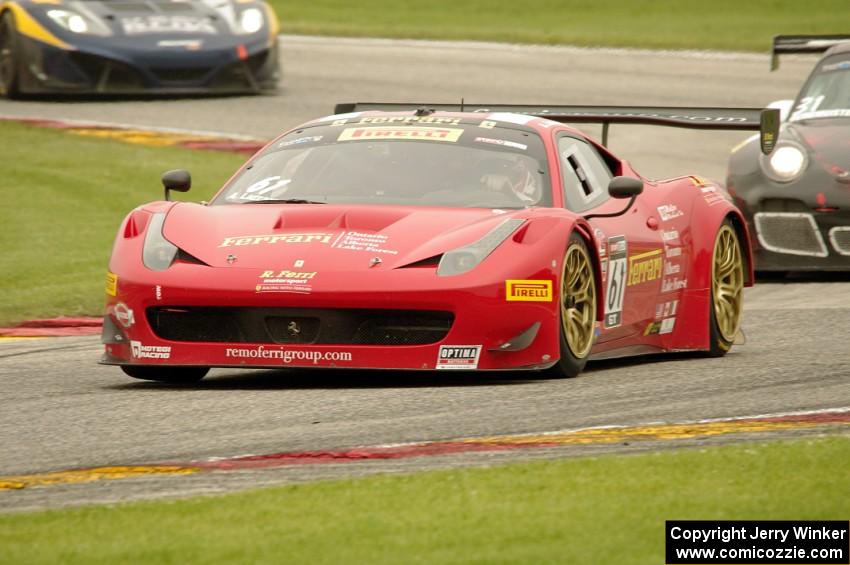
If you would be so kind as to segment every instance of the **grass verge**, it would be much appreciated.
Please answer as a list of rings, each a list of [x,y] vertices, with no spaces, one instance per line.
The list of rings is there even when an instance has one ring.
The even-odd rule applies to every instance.
[[[198,200],[209,198],[246,158],[240,155],[169,147],[151,147],[85,137],[8,122],[0,122],[0,139],[4,148],[0,155],[0,192],[4,200],[0,213],[0,286],[0,326],[27,318],[63,315],[100,315],[104,300],[104,279],[113,239],[123,217],[132,209],[145,202],[163,198],[159,177],[164,170],[184,167],[193,172],[195,188],[183,198]]]
[[[673,49],[694,49],[767,51],[774,34],[843,33],[839,20],[847,6],[845,0],[816,0],[809,2],[782,0],[743,2],[736,0],[716,0],[709,2],[694,0],[528,0],[521,2],[513,0],[430,0],[426,2],[399,2],[395,0],[363,0],[356,2],[337,0],[314,0],[310,2],[290,2],[283,0],[270,0],[279,14],[283,32],[299,34],[409,38],[484,40],[504,42]]]
[[[173,563],[239,562],[250,563],[485,563],[664,563],[664,520],[670,519],[847,519],[850,507],[846,494],[850,436],[832,437],[619,456],[538,462],[479,469],[464,469],[280,487],[222,496],[0,516],[0,561],[13,562],[113,563],[118,562]]]

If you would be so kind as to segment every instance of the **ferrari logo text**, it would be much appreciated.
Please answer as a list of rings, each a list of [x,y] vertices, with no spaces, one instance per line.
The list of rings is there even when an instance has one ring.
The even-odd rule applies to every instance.
[[[332,234],[320,233],[287,233],[289,234],[271,235],[255,235],[232,237],[226,237],[218,247],[243,246],[265,244],[290,243],[319,243],[326,244],[330,243]]]
[[[631,286],[659,279],[662,274],[662,249],[652,251],[629,257],[629,274],[627,286]]]

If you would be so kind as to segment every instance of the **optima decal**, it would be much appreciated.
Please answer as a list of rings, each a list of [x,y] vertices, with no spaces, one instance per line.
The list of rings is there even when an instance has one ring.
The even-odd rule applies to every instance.
[[[652,251],[633,256],[629,258],[629,269],[628,286],[632,286],[659,279],[662,274],[662,249],[657,249]]]
[[[456,345],[458,346],[442,345],[439,350],[436,369],[460,370],[467,369],[477,369],[479,358],[482,346],[480,345]]]
[[[524,301],[551,302],[553,294],[552,290],[553,286],[551,280],[506,280],[506,301]]]
[[[348,128],[342,131],[337,141],[373,140],[378,139],[411,139],[446,142],[457,142],[463,133],[464,129],[452,128],[422,127],[414,127],[398,126],[396,127],[382,127]]]
[[[250,235],[244,236],[226,237],[218,247],[222,248],[234,246],[241,246],[284,243],[286,244],[309,243],[318,243],[327,244],[331,242],[332,234],[324,233],[288,233],[290,234],[272,235]]]

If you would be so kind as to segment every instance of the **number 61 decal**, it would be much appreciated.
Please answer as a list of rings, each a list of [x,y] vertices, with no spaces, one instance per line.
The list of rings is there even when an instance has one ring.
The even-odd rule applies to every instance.
[[[603,323],[605,328],[613,328],[621,325],[624,295],[627,277],[627,245],[625,236],[615,236],[608,239],[609,261],[606,292],[605,297],[605,314]]]

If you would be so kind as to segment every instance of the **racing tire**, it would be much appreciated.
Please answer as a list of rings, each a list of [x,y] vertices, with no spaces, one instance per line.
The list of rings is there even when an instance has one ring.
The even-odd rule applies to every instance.
[[[17,52],[18,36],[14,18],[11,12],[7,11],[0,17],[0,94],[10,99],[20,97],[18,63],[16,56]]]
[[[180,384],[185,383],[193,383],[201,380],[209,371],[209,367],[171,367],[149,366],[121,366],[122,371],[129,376],[138,379]]]
[[[710,348],[707,353],[709,357],[721,357],[730,350],[740,329],[742,313],[744,281],[744,256],[738,234],[731,222],[727,219],[722,224],[716,235],[712,257],[711,271],[710,332]]]
[[[597,297],[596,280],[592,260],[585,240],[577,233],[573,233],[570,237],[563,263],[561,283],[559,290],[559,325],[560,359],[550,370],[550,375],[557,378],[570,378],[578,376],[585,366],[595,339],[596,331]]]

